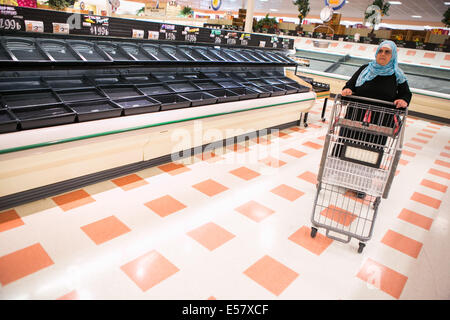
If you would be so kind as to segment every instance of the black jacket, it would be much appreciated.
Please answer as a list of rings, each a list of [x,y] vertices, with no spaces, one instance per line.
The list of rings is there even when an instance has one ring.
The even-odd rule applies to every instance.
[[[377,76],[372,80],[364,82],[362,86],[356,87],[356,82],[360,74],[368,64],[365,64],[358,69],[346,84],[343,89],[348,88],[352,90],[352,95],[393,102],[398,99],[403,99],[409,104],[412,96],[407,81],[397,85],[395,74],[388,76]]]

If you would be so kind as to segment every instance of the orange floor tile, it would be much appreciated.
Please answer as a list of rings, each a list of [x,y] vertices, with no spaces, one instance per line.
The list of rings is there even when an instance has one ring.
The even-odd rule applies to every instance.
[[[55,203],[59,206],[60,206],[62,210],[66,211],[91,203],[95,201],[85,190],[78,190],[63,195],[57,196],[52,198]]]
[[[187,233],[188,235],[199,243],[206,248],[211,251],[221,246],[228,241],[234,238],[234,235],[218,225],[212,222],[210,222]]]
[[[395,298],[399,298],[404,288],[408,278],[402,274],[375,261],[369,258],[365,263],[361,270],[358,272],[357,277],[380,289]]]
[[[115,216],[111,216],[98,221],[97,221],[81,227],[81,228],[86,234],[94,243],[98,245],[113,239],[121,235],[131,231],[128,227]]]
[[[290,240],[308,250],[313,253],[317,255],[321,255],[331,244],[333,240],[319,233],[316,234],[315,238],[311,238],[311,228],[306,226],[302,226],[302,227],[290,236],[289,239]]]
[[[244,274],[257,283],[275,295],[278,296],[299,276],[298,273],[269,256],[266,255],[260,259],[251,266],[246,270],[245,269]]]
[[[235,209],[235,210],[251,219],[252,220],[256,222],[260,222],[261,221],[272,214],[276,212],[275,211],[263,205],[258,203],[255,201],[250,201],[236,208]]]
[[[450,235],[448,228],[450,209],[449,185],[450,175],[450,126],[415,117],[408,118],[400,164],[395,169],[395,175],[387,199],[382,197],[369,239],[360,240],[357,235],[365,228],[362,207],[374,201],[375,196],[368,191],[364,199],[357,198],[349,186],[339,188],[340,198],[330,197],[316,214],[337,229],[355,233],[347,244],[327,237],[325,228],[319,227],[315,237],[311,238],[311,219],[319,178],[319,168],[328,126],[320,118],[324,100],[317,100],[308,119],[309,127],[294,126],[270,135],[195,155],[182,161],[167,163],[26,204],[0,211],[0,299],[5,300],[209,300],[303,300],[313,299],[338,300],[448,300],[450,290]],[[345,235],[332,230],[328,235],[345,240]],[[329,100],[326,115],[328,123],[333,102]],[[364,252],[357,253],[360,241],[365,243]],[[303,316],[300,307],[297,317]]]
[[[25,225],[23,221],[20,217],[15,210],[7,210],[9,211],[1,212],[0,215],[0,232],[1,232],[18,227]]]
[[[150,289],[179,271],[179,269],[157,251],[153,250],[120,267],[123,272],[143,291]]]
[[[414,258],[417,258],[422,248],[423,244],[415,240],[401,234],[392,230],[388,230],[387,232],[381,241],[384,244],[404,253]]]
[[[0,285],[5,286],[17,280],[37,272],[54,264],[40,243],[35,244],[0,257]]]

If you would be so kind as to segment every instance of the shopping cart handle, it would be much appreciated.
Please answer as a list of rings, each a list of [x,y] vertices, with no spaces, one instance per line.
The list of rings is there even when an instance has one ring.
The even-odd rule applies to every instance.
[[[347,96],[341,96],[341,100],[346,101],[356,102],[374,105],[384,107],[386,107],[391,108],[396,106],[393,102],[376,99],[358,96],[353,95],[349,95]]]

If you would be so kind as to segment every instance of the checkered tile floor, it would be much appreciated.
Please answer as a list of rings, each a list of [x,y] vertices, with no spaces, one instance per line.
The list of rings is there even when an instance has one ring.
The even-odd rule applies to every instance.
[[[394,299],[449,299],[450,285],[449,184],[450,174],[450,127],[413,117],[408,118],[404,150],[389,197],[381,202],[372,238],[362,254],[357,253],[358,243],[355,239],[346,244],[327,238],[322,228],[314,239],[310,237],[312,207],[316,189],[315,184],[327,126],[319,120],[323,101],[318,100],[309,116],[309,128],[293,127],[268,136],[189,158],[177,163],[170,163],[0,212],[0,299]]]

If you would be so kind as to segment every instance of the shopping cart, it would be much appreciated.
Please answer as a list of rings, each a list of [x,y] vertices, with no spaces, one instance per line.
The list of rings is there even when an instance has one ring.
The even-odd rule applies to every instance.
[[[366,242],[371,238],[381,198],[387,198],[396,170],[400,158],[407,114],[407,109],[396,109],[393,103],[374,99],[352,96],[341,97],[339,94],[334,101],[329,128],[326,137],[317,180],[317,188],[311,220],[313,226],[311,230],[311,237],[315,238],[318,228],[325,228],[327,237],[346,243],[350,242],[351,238],[359,239],[358,253],[362,253]]]

